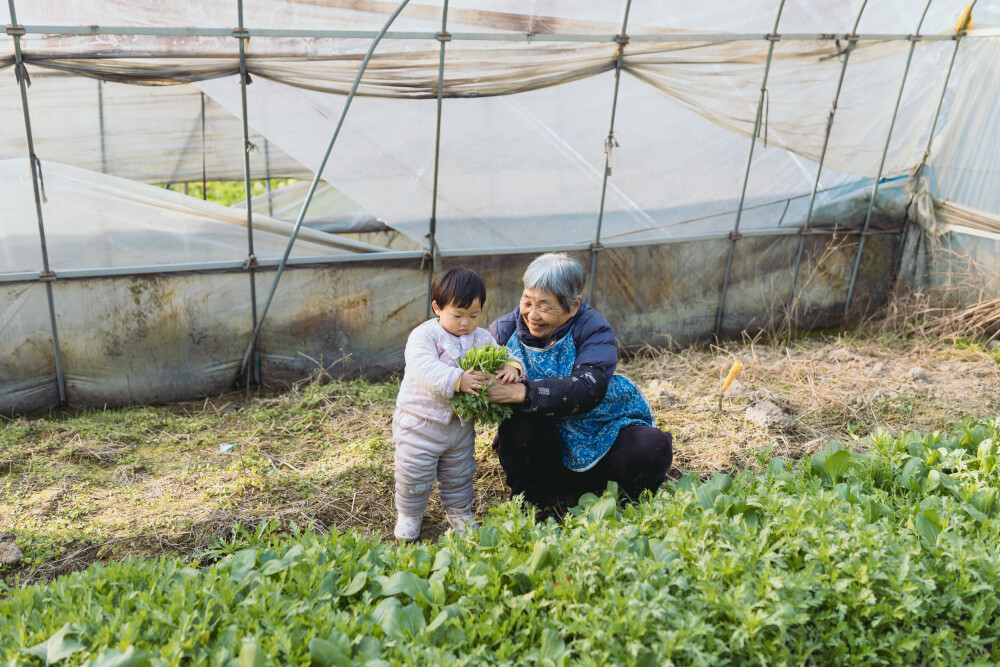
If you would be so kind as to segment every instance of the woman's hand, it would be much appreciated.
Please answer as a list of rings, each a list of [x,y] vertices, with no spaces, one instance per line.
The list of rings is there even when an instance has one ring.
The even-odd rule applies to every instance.
[[[511,365],[506,365],[495,374],[496,379],[503,383],[510,384],[518,381],[520,377],[520,371],[518,367]]]
[[[479,396],[477,390],[484,388],[493,379],[491,375],[473,369],[469,369],[462,374],[459,385],[459,391],[470,394],[474,396]]]
[[[513,384],[495,383],[489,386],[487,390],[487,398],[491,403],[510,404],[519,404],[524,402],[526,398],[526,386],[522,383],[518,382]]]

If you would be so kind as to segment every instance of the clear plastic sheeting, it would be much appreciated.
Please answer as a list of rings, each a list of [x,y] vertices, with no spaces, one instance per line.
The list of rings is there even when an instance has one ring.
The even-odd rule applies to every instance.
[[[119,84],[29,67],[31,82],[28,98],[35,153],[42,159],[149,183],[199,182],[203,180],[243,180],[243,133],[241,120],[203,96],[195,87],[187,85],[156,87]],[[28,153],[21,99],[11,69],[0,74],[6,93],[0,97],[0,159],[27,157]],[[311,178],[310,172],[256,132],[249,136],[255,149],[250,155],[252,178],[283,177]]]
[[[49,162],[39,162],[45,185],[42,212],[50,267],[58,274],[59,270],[169,265],[246,259],[248,245],[245,213],[156,187]],[[42,268],[39,231],[28,159],[0,160],[0,198],[4,203],[0,226],[0,273],[39,272]],[[380,248],[305,229],[293,249],[293,257],[326,256],[358,251],[372,251]],[[285,250],[292,225],[262,216],[254,219],[254,248],[258,258],[280,257]]]
[[[567,249],[590,268],[595,302],[625,345],[688,343],[775,326],[838,327],[883,304],[898,275],[903,284],[944,286],[968,279],[973,264],[996,273],[1000,203],[1000,0],[979,0],[963,33],[964,0],[921,1],[715,0],[687,4],[657,0],[450,0],[412,0],[374,51],[316,190],[257,343],[263,381],[279,383],[317,372],[378,374],[398,368],[407,332],[425,317],[430,272],[463,264],[480,272],[490,289],[489,318],[515,306],[522,268],[541,250]],[[249,275],[255,276],[260,312],[273,274],[373,38],[399,6],[395,0],[230,0],[209,3],[100,0],[14,0],[25,34],[0,49],[0,77],[7,87],[0,112],[0,413],[54,406],[63,387],[72,406],[176,400],[232,387],[254,330]],[[201,180],[242,180],[244,151],[239,54],[245,48],[251,177],[294,176],[301,181],[253,200],[254,254],[261,272],[251,274],[245,210],[218,206],[143,184]],[[32,183],[16,72],[31,76],[28,98],[40,178]],[[53,280],[43,270],[36,184]],[[56,373],[54,329],[58,330],[63,374]],[[14,69],[17,39],[28,67]]]
[[[355,233],[388,231],[388,227],[339,190],[324,182],[319,182],[303,219],[303,225],[308,228],[329,233]],[[270,217],[292,222],[297,220],[311,184],[307,182],[297,182],[254,197],[251,201],[252,210],[265,214]],[[246,209],[246,202],[240,202],[232,206],[235,209]]]
[[[936,198],[951,201],[1000,216],[1000,83],[1000,38],[965,44],[956,64],[959,74],[947,121],[935,138],[926,170],[931,191]]]

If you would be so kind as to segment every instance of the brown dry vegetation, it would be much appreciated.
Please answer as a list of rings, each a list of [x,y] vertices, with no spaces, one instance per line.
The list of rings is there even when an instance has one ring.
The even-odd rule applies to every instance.
[[[13,531],[25,556],[20,564],[0,570],[8,585],[22,585],[83,567],[92,562],[135,555],[179,554],[207,560],[217,554],[221,543],[243,530],[251,534],[310,524],[317,530],[355,530],[389,540],[393,524],[391,418],[398,381],[303,384],[281,394],[228,394],[199,402],[108,411],[64,412],[40,418],[0,421],[0,533]],[[859,441],[877,429],[939,431],[965,416],[986,417],[1000,414],[1000,350],[964,341],[905,337],[870,329],[867,333],[807,338],[788,344],[755,339],[675,352],[649,349],[623,362],[618,369],[642,387],[652,403],[659,427],[672,431],[676,450],[674,475],[740,471],[776,455],[794,459],[824,447],[830,440]],[[481,429],[477,442],[476,510],[481,513],[507,497],[500,469],[488,446],[494,432]],[[782,410],[768,426],[748,421],[747,410],[765,400]],[[431,539],[446,528],[434,493],[422,537]],[[745,367],[719,407],[718,387],[736,357]]]

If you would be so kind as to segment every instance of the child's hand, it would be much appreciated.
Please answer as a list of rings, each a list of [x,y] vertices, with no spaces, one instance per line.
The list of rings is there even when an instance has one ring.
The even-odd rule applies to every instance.
[[[492,379],[490,375],[481,371],[471,369],[464,372],[460,378],[459,391],[475,396],[479,395],[476,390],[485,388]]]
[[[516,366],[510,365],[505,365],[501,370],[496,373],[495,377],[502,383],[514,383],[518,381],[520,377],[520,371]]]

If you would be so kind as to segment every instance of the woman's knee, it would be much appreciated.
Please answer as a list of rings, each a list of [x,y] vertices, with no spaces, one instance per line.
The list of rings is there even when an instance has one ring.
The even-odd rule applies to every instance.
[[[635,496],[647,489],[654,491],[665,481],[673,460],[672,434],[653,427],[639,425],[628,427],[621,432],[615,448],[613,464],[614,476],[624,491],[631,496]]]

